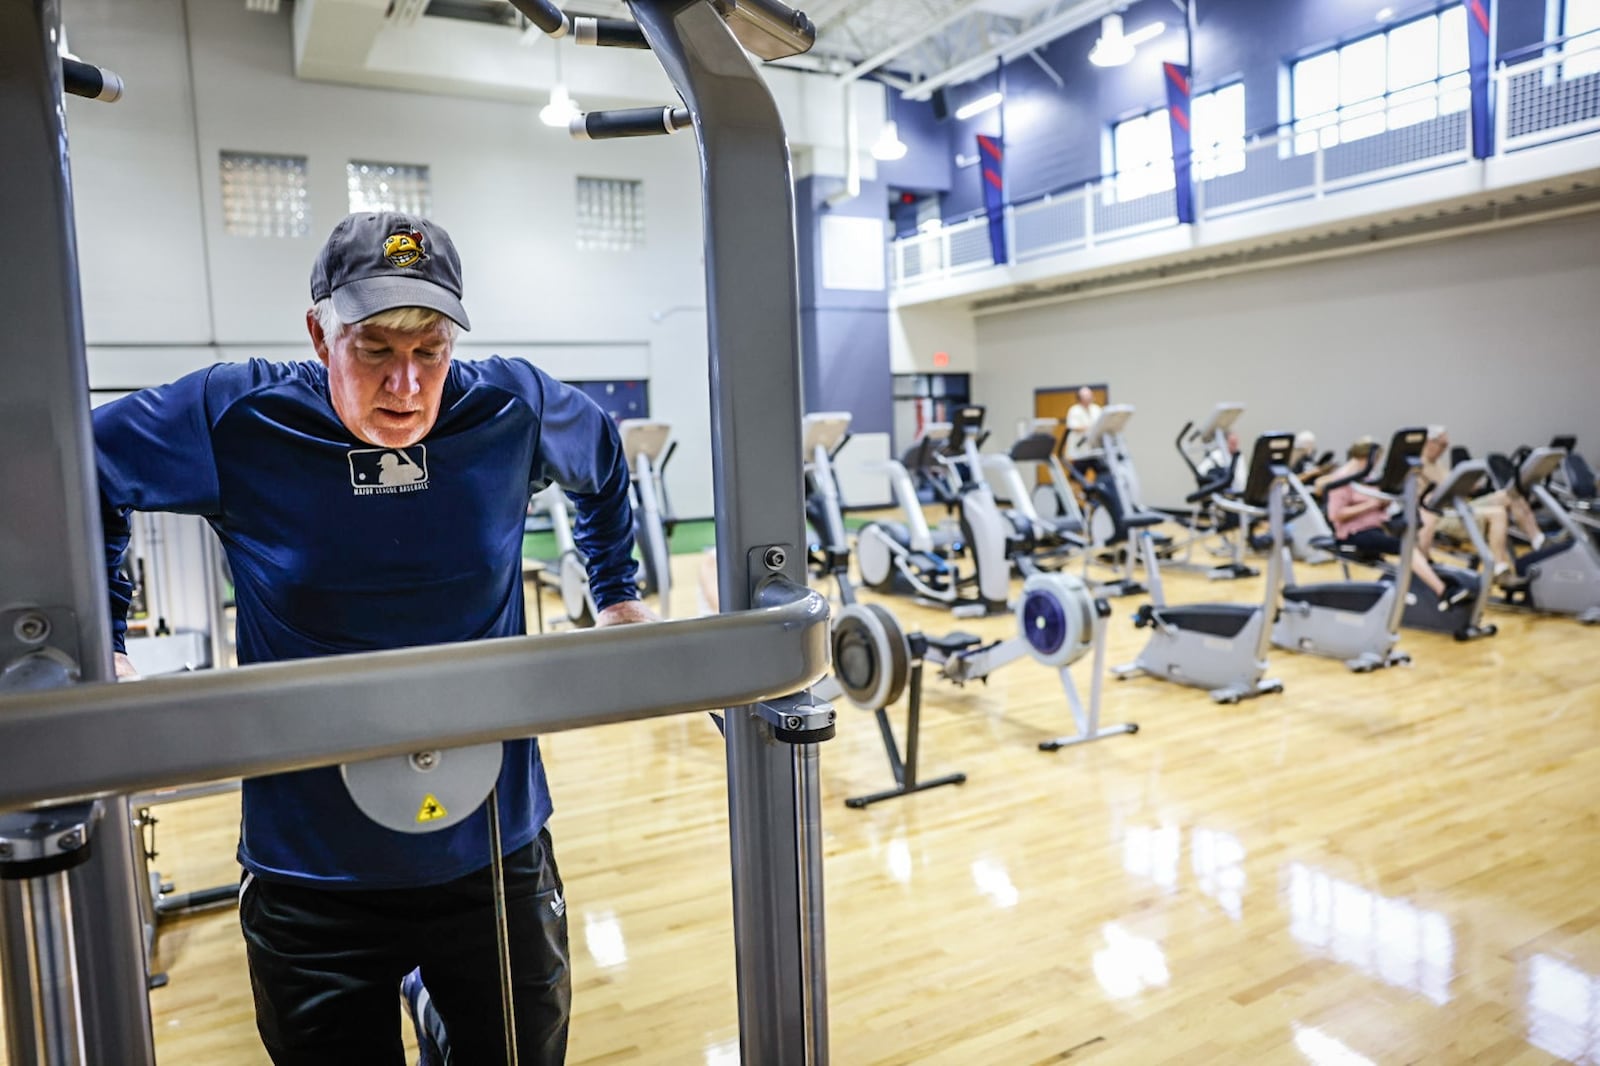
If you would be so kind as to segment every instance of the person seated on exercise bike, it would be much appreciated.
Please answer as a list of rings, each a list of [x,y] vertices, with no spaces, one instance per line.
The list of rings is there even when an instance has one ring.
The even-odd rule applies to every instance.
[[[1326,475],[1338,465],[1331,450],[1317,455],[1317,438],[1311,430],[1302,430],[1296,436],[1290,464],[1291,472],[1304,484],[1310,485]]]
[[[1504,584],[1517,578],[1509,543],[1509,523],[1514,520],[1536,551],[1543,545],[1545,537],[1526,499],[1513,487],[1509,486],[1474,499],[1471,507],[1493,555],[1493,578],[1496,584]],[[1448,477],[1450,443],[1445,426],[1431,426],[1422,456],[1423,460],[1419,488],[1424,500]],[[1457,513],[1448,510],[1441,513],[1422,507],[1417,549],[1425,554],[1430,551],[1438,535],[1461,543],[1470,539]]]
[[[1369,438],[1363,438],[1352,444],[1347,454],[1347,462],[1326,477],[1328,482],[1340,482],[1328,491],[1327,516],[1334,526],[1335,537],[1341,545],[1353,547],[1366,552],[1399,555],[1402,547],[1400,539],[1385,529],[1389,501],[1361,493],[1356,478],[1364,470],[1376,464],[1380,446]],[[1411,565],[1413,576],[1425,584],[1434,594],[1442,612],[1472,597],[1473,590],[1458,582],[1441,577],[1430,564],[1425,551],[1419,549],[1412,552]]]
[[[1240,443],[1237,433],[1231,430],[1226,433],[1226,450],[1214,449],[1202,460],[1197,471],[1204,480],[1210,480],[1226,469],[1232,469],[1232,480],[1227,491],[1237,494],[1243,491],[1247,472],[1247,464],[1239,461]]]

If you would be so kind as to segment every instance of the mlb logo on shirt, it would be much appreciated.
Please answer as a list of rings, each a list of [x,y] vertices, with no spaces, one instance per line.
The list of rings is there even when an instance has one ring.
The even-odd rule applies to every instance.
[[[351,482],[355,495],[394,494],[418,491],[428,488],[426,445],[416,445],[408,448],[384,448],[354,449],[348,452]]]

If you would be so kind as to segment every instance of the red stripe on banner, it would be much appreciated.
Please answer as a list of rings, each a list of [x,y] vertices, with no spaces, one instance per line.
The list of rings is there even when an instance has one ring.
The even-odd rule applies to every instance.
[[[983,135],[978,135],[977,139],[981,148],[998,161],[1002,159],[1003,155],[997,143],[992,139]]]
[[[1002,180],[999,174],[991,169],[985,168],[983,174],[986,181],[997,189],[1003,189]]]
[[[1489,18],[1486,10],[1479,0],[1471,0],[1470,9],[1475,19],[1484,33],[1488,34],[1490,30]]]
[[[1164,63],[1163,65],[1167,76],[1186,97],[1190,94],[1189,85],[1186,77],[1174,64]]]
[[[1179,127],[1185,131],[1190,131],[1190,122],[1188,114],[1184,110],[1174,108],[1171,112],[1172,117]]]

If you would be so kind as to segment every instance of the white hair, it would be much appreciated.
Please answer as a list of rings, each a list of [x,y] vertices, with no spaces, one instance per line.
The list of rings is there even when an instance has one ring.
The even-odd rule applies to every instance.
[[[460,331],[459,325],[441,312],[432,309],[410,306],[387,310],[362,320],[360,322],[408,333],[429,331],[443,320],[451,344],[455,343]],[[347,326],[357,324],[341,322],[330,298],[324,298],[315,302],[311,310],[325,336],[330,339],[336,338]]]

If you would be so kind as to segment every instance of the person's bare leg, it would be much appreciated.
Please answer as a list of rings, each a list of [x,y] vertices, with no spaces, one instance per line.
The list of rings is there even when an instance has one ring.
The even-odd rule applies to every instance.
[[[1438,598],[1442,599],[1445,593],[1445,585],[1424,554],[1419,550],[1414,550],[1411,559],[1411,568],[1414,576],[1425,584],[1434,594]]]
[[[1506,507],[1495,506],[1481,509],[1477,513],[1477,517],[1483,524],[1484,534],[1491,550],[1497,571],[1510,566],[1508,539],[1508,521]]]
[[[1528,501],[1520,495],[1509,495],[1508,507],[1512,519],[1531,544],[1538,545],[1542,542],[1544,535]]]
[[[1415,553],[1425,557],[1431,552],[1432,545],[1438,528],[1439,516],[1434,512],[1419,508],[1420,521]]]

